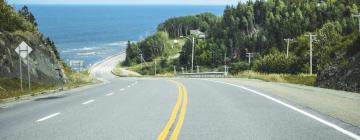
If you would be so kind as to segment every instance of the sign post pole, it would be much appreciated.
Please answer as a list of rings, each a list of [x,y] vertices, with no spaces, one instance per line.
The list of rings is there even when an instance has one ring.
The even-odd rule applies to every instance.
[[[31,78],[30,73],[30,66],[29,57],[31,56],[27,55],[27,61],[28,75],[28,89],[30,93],[31,91],[31,79],[30,76]],[[26,52],[29,52],[29,46],[26,46]]]
[[[20,69],[19,67],[20,71],[20,82],[21,92],[23,92],[23,88],[22,79],[22,68],[21,57],[19,53],[19,65]]]
[[[31,84],[30,73],[30,69],[29,54],[32,52],[32,48],[27,44],[23,41],[24,42],[21,42],[19,46],[15,49],[15,52],[18,53],[19,57],[19,68],[20,74],[19,72],[20,78],[20,83],[21,91],[23,91],[23,86],[22,82],[23,84],[22,67],[22,63],[21,58],[27,58],[27,61],[26,61],[28,69],[28,81],[29,93],[31,90]]]

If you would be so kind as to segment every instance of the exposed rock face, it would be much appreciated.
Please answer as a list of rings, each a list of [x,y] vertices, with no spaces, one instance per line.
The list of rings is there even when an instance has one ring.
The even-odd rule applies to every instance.
[[[58,84],[63,82],[62,78],[64,74],[61,70],[60,74],[56,69],[63,69],[56,57],[51,47],[45,44],[40,34],[39,33],[23,32],[18,32],[14,33],[4,32],[0,31],[0,77],[10,77],[19,78],[20,72],[19,55],[15,52],[15,48],[24,40],[33,50],[30,54],[29,60],[31,80],[34,81],[45,84]],[[22,69],[23,79],[27,81],[27,69],[27,60],[22,58],[21,57],[22,65],[21,64]]]
[[[335,60],[333,64],[319,74],[316,82],[316,86],[327,88],[329,88],[349,91],[356,92],[360,93],[360,38],[359,38],[355,41],[353,45],[348,48],[348,50],[347,54],[343,56],[343,60]]]

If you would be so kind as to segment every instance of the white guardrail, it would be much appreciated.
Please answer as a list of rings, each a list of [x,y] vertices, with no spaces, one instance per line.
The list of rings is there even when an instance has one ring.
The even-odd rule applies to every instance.
[[[203,72],[201,73],[179,73],[174,76],[179,77],[194,78],[222,78],[227,76],[228,75],[224,72]]]

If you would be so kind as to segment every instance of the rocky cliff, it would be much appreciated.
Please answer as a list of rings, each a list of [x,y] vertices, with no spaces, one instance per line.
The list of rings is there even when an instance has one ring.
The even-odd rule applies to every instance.
[[[56,57],[54,48],[49,44],[48,44],[39,32],[31,32],[21,31],[12,32],[0,31],[0,77],[6,77],[19,78],[20,72],[19,55],[15,52],[15,48],[23,41],[27,43],[33,50],[29,56],[30,72],[31,80],[44,84],[59,84],[63,82],[64,75],[62,66],[59,61]],[[27,60],[22,58],[21,59],[22,63],[21,64],[23,79],[27,81]],[[55,69],[61,69],[60,72]]]
[[[359,92],[360,94],[360,36],[357,36],[351,44],[346,46],[346,49],[344,55],[342,55],[338,58],[334,60],[332,64],[324,70],[319,73],[316,83],[316,86],[327,88],[329,88],[350,91],[355,92]]]

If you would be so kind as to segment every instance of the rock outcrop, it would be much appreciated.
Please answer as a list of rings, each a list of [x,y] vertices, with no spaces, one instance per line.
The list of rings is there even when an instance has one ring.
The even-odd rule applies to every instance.
[[[359,37],[349,46],[347,46],[347,53],[342,56],[341,59],[338,59],[334,60],[332,64],[324,70],[319,73],[317,80],[315,84],[320,87],[329,88],[354,92],[356,92],[360,93],[360,37]]]
[[[53,48],[49,45],[47,45],[43,38],[41,34],[37,32],[16,32],[12,33],[4,31],[0,31],[0,77],[8,77],[19,78],[20,72],[19,55],[15,52],[15,48],[24,40],[28,45],[32,47],[33,51],[31,52],[29,56],[30,72],[31,80],[34,81],[45,84],[59,84],[63,82],[64,75],[62,66],[59,60],[55,56]],[[22,58],[21,61],[22,61],[21,65],[23,77],[24,80],[27,80],[27,60]],[[60,71],[56,69],[60,69]]]

